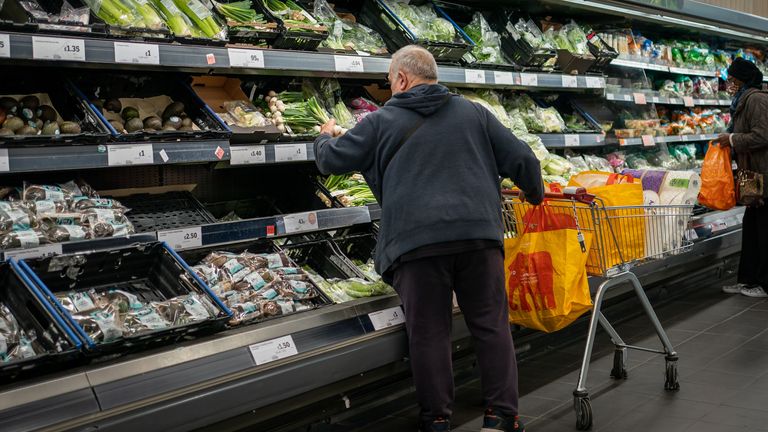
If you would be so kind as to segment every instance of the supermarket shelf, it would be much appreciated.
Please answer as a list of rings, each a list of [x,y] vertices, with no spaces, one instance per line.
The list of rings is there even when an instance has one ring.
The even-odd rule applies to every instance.
[[[669,67],[669,72],[677,74],[697,76],[714,77],[719,77],[719,73],[716,71],[697,69],[691,68],[673,67]]]
[[[400,323],[376,331],[370,314],[399,310],[400,303],[396,295],[334,305],[225,332],[206,338],[85,367],[79,370],[0,388],[0,427],[4,430],[28,430],[47,427],[56,430],[94,428],[107,431],[130,430],[194,429],[277,403],[313,403],[304,396],[310,391],[332,386],[380,367],[402,362],[407,355],[405,330]],[[704,268],[700,264],[722,265],[722,258],[738,253],[741,233],[735,229],[695,243],[691,251],[639,266],[634,270],[644,285],[687,274]],[[297,350],[295,354],[258,365],[251,353],[252,346],[289,336]],[[462,349],[469,334],[460,313],[454,316],[454,350]],[[622,295],[621,289],[611,292],[611,298]]]
[[[225,140],[206,140],[204,141],[176,141],[172,142],[112,144],[102,145],[77,145],[42,147],[22,147],[8,148],[8,166],[10,172],[26,172],[83,169],[116,166],[209,162],[228,160],[230,156],[229,143]]]
[[[612,66],[624,67],[638,69],[652,70],[656,71],[669,72],[669,66],[667,65],[640,60],[635,60],[623,58],[617,58],[611,61]]]
[[[601,133],[584,133],[582,134],[538,134],[545,146],[550,149],[568,148],[577,147],[589,147],[602,146],[605,141],[605,135]]]
[[[623,89],[619,91],[606,91],[606,100],[622,102],[629,102],[637,104],[642,101],[643,96],[645,100],[645,104],[653,103],[673,105],[686,105],[686,100],[683,98],[662,96],[658,91],[649,91],[647,90],[633,91]],[[703,99],[697,98],[692,98],[690,102],[695,106],[730,106],[732,100],[728,99],[708,98]],[[643,95],[639,99],[637,95]]]
[[[386,77],[391,59],[382,57],[339,55],[328,53],[246,48],[200,46],[158,43],[136,43],[110,39],[0,32],[0,36],[10,35],[10,57],[0,59],[16,64],[20,61],[50,62],[59,65],[108,65],[113,68],[180,70],[201,72],[251,74],[280,74],[347,77]],[[570,89],[600,89],[605,87],[605,78],[601,76],[577,76],[543,73],[523,73],[465,68],[441,65],[438,70],[439,80],[450,85],[482,85],[512,87],[532,87]],[[79,46],[77,54],[63,51],[66,46]],[[141,54],[147,52],[154,54],[147,57]]]
[[[278,144],[272,143],[252,145],[231,145],[230,149],[232,154],[230,165],[237,166],[259,164],[267,164],[314,161],[314,146],[313,142],[297,142],[295,143],[285,143]]]
[[[653,138],[654,143],[669,143],[692,142],[708,141],[717,138],[718,134],[694,134],[692,135],[657,136]],[[621,146],[641,146],[644,144],[642,138],[623,138],[619,139],[615,138],[606,138],[606,144],[617,144]]]

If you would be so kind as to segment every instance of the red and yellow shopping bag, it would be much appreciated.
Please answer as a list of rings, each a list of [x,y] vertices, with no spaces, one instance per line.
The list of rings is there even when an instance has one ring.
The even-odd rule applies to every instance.
[[[550,332],[564,328],[590,309],[592,304],[585,265],[587,260],[592,240],[591,233],[584,232],[584,246],[580,243],[574,217],[555,212],[545,203],[526,212],[523,218],[523,232],[518,237],[505,240],[505,263],[510,322],[529,328]]]

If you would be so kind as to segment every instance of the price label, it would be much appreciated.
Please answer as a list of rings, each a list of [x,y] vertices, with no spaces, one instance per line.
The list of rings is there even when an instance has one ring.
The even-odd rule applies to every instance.
[[[626,94],[622,95],[622,97],[623,100],[628,102],[633,100],[632,95]]]
[[[108,166],[149,165],[154,163],[152,144],[116,144],[107,146]]]
[[[284,145],[275,145],[275,158],[276,162],[281,162],[304,161],[308,160],[306,150],[306,144],[286,144]]]
[[[567,134],[565,135],[564,136],[564,143],[565,147],[578,147],[580,144],[580,139],[578,135],[574,134]]]
[[[9,157],[8,153],[8,149],[0,149],[0,172],[9,172],[10,170]]]
[[[114,42],[114,54],[116,63],[149,64],[156,65],[160,65],[159,50],[158,45],[154,44],[124,43],[126,42]]]
[[[647,104],[646,95],[642,93],[633,93],[634,103],[638,105],[645,105]]]
[[[202,239],[201,226],[179,229],[156,232],[158,241],[164,241],[172,248],[176,250],[180,250],[202,246]]]
[[[0,57],[10,58],[10,36],[7,34],[0,34]]]
[[[694,102],[693,98],[689,96],[684,96],[683,99],[684,106],[688,107],[692,107],[694,106]]]
[[[618,139],[618,141],[620,146],[624,146],[627,145],[627,140],[622,138]]]
[[[679,137],[682,139],[680,140],[685,141],[690,141],[692,137],[688,135],[683,135]]]
[[[24,259],[45,258],[62,254],[62,244],[50,244],[48,245],[40,246],[32,248],[7,251],[4,254],[5,259],[12,258],[18,260]]]
[[[234,146],[230,147],[231,156],[230,163],[232,165],[238,165],[261,164],[266,163],[266,155],[265,146],[261,145],[256,146]]]
[[[512,72],[494,71],[494,83],[498,85],[514,85],[514,78]]]
[[[655,141],[653,136],[651,135],[642,135],[641,138],[643,146],[649,147],[654,146],[655,146]]]
[[[288,215],[283,217],[286,234],[290,234],[300,232],[319,230],[317,212],[308,212],[306,213],[300,213]]]
[[[586,86],[589,88],[604,88],[605,86],[605,79],[601,77],[595,77],[587,76],[586,79]]]
[[[538,86],[538,76],[537,74],[527,73],[521,73],[520,76],[521,85],[524,86],[530,87],[534,87]]]
[[[334,56],[335,68],[336,72],[357,72],[361,73],[364,72],[364,66],[362,57],[356,56],[351,56],[336,55]]]
[[[33,50],[33,59],[46,60],[57,60],[82,61],[86,61],[84,40],[80,39],[45,37],[33,36],[32,40]]]
[[[652,103],[658,103],[660,102],[660,98],[658,97],[652,97],[651,100]]]
[[[576,76],[566,75],[562,75],[562,87],[567,88],[574,88],[578,87],[578,81]]]
[[[469,69],[465,69],[465,83],[482,84],[486,84],[485,71],[481,70]]]
[[[253,68],[265,68],[264,52],[260,50],[240,49],[229,48],[228,51],[230,66],[234,67]]]
[[[292,336],[286,336],[255,344],[248,346],[256,365],[262,365],[299,354]]]
[[[401,307],[399,306],[391,308],[367,314],[368,315],[375,330],[380,330],[397,325],[405,323],[405,318],[404,313]]]

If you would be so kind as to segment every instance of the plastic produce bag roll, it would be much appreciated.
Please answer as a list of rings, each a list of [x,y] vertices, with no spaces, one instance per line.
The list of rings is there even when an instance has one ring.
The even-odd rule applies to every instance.
[[[659,194],[662,204],[673,205],[695,205],[701,186],[701,179],[699,175],[691,171],[669,171],[660,189]]]

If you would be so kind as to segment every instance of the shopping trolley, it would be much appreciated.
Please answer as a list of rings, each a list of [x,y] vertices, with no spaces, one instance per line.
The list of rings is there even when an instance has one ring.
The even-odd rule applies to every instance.
[[[599,278],[599,285],[595,293],[587,338],[577,385],[573,393],[578,430],[586,430],[591,428],[593,420],[590,398],[586,386],[587,377],[598,323],[606,330],[615,346],[614,360],[611,377],[618,380],[627,378],[626,358],[628,350],[632,349],[666,355],[665,387],[667,391],[679,391],[677,366],[678,356],[651,305],[640,282],[631,269],[637,264],[688,251],[692,243],[686,239],[693,210],[693,205],[663,205],[607,207],[600,198],[589,194],[582,188],[565,188],[563,193],[546,193],[546,202],[551,212],[572,216],[582,249],[589,254],[586,266],[588,275]],[[626,283],[631,284],[646,314],[650,320],[663,346],[664,350],[628,345],[620,336],[600,310],[607,291]],[[505,191],[502,205],[504,220],[505,238],[511,238],[522,232],[526,213],[534,207],[520,200],[515,191]],[[587,252],[583,232],[592,232],[592,243]]]

